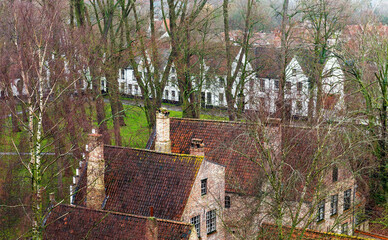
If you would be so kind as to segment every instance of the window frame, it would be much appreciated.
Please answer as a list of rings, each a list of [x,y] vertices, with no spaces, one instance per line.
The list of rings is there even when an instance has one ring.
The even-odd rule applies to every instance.
[[[224,105],[224,94],[223,93],[219,93],[219,104],[220,106]]]
[[[228,209],[231,207],[231,201],[230,196],[225,196],[225,208]]]
[[[194,224],[195,230],[196,228],[198,238],[202,237],[201,236],[200,231],[200,215],[196,215],[198,216],[195,216],[190,219],[190,222],[193,226]]]
[[[337,214],[338,212],[338,194],[334,194],[336,195],[332,195],[331,198],[331,212],[330,210],[331,216],[332,216]]]
[[[286,91],[284,91],[288,94],[292,94],[291,93],[292,84],[291,81],[286,81],[285,88]]]
[[[278,80],[274,80],[274,87],[275,91],[278,91],[280,87],[280,81]]]
[[[207,92],[206,97],[206,104],[208,105],[212,105],[212,96],[211,92]]]
[[[206,231],[208,235],[212,233],[216,232],[216,210],[214,209],[215,210],[211,210],[207,212],[206,213]]]
[[[201,196],[203,196],[207,194],[207,178],[203,179],[201,181]]]
[[[343,206],[343,210],[345,211],[350,209],[351,205],[351,189],[346,190],[344,192],[344,196],[343,201],[344,199]]]
[[[333,183],[338,181],[338,168],[337,166],[333,166],[332,173],[332,181]]]
[[[261,92],[265,92],[265,91],[266,85],[265,87],[266,83],[265,85],[265,79],[260,79],[260,90]]]
[[[347,223],[343,223],[341,226],[341,234],[349,235],[348,234],[348,223],[346,222]]]
[[[317,222],[323,221],[325,218],[325,200],[323,200],[319,202],[317,208]]]
[[[298,93],[302,92],[303,88],[303,82],[297,82],[297,92],[300,92]]]

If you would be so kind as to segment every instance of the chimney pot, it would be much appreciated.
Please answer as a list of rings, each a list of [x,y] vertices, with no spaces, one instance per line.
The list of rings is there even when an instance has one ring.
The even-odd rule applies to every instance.
[[[191,141],[190,151],[190,155],[200,156],[204,156],[205,155],[204,148],[204,144],[202,139],[197,138],[193,138]]]

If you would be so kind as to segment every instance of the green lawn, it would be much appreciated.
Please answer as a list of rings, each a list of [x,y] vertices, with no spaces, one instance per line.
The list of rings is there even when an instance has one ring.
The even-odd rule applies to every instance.
[[[124,105],[125,113],[126,111],[126,116],[125,120],[126,126],[121,128],[122,144],[123,146],[130,147],[143,148],[145,147],[151,131],[147,127],[147,123],[145,113],[142,108],[135,106],[128,105]],[[219,117],[205,114],[201,114],[201,119],[220,120],[228,120],[224,117]],[[174,117],[178,118],[182,117],[182,112],[178,111],[170,111],[170,117]],[[106,110],[107,118],[111,118],[110,105],[106,104]],[[113,122],[108,120],[108,129],[112,130],[113,126]],[[112,134],[112,139],[114,138]]]

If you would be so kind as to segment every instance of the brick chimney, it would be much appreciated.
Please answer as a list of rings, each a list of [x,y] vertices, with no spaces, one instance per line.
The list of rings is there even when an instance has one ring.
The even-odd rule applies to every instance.
[[[170,130],[170,124],[169,113],[170,112],[165,109],[159,109],[156,113],[156,136],[155,149],[156,151],[170,153],[171,151]]]
[[[146,240],[157,240],[158,238],[158,232],[157,219],[153,217],[148,217],[146,221]]]
[[[91,134],[88,135],[88,144],[86,148],[88,152],[87,157],[87,196],[86,203],[87,207],[94,209],[101,209],[105,196],[104,173],[105,168],[104,155],[103,151],[104,147],[102,137],[102,135],[98,133],[93,129]]]
[[[204,144],[202,139],[194,138],[191,140],[190,151],[190,155],[201,156],[205,156],[204,148]]]

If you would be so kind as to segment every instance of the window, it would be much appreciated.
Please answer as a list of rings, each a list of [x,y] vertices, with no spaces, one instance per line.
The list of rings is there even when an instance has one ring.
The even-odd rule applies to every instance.
[[[201,179],[201,196],[206,195],[207,193],[207,179],[203,179],[202,181]]]
[[[138,92],[138,87],[139,86],[135,85],[135,93],[137,96]]]
[[[219,104],[220,106],[223,105],[224,95],[223,93],[219,93]]]
[[[165,90],[165,98],[168,99],[169,97],[169,91],[167,90]]]
[[[348,232],[348,223],[344,223],[343,225],[342,223],[341,230],[341,234],[346,234],[347,236]]]
[[[292,76],[296,76],[297,70],[296,69],[292,69]]]
[[[296,101],[296,107],[298,112],[302,111],[303,106],[301,101]]]
[[[231,204],[230,200],[230,196],[225,196],[225,208],[230,208]]]
[[[318,207],[317,216],[317,220],[318,222],[324,220],[325,206],[325,200],[321,200],[323,201],[319,202]]]
[[[171,86],[175,87],[176,85],[176,77],[174,76],[172,77],[171,78]]]
[[[212,100],[211,97],[212,97],[210,92],[208,92],[207,95],[207,104],[210,105],[212,104]]]
[[[286,84],[286,91],[289,95],[291,92],[291,82],[287,81]]]
[[[344,191],[344,211],[350,209],[351,201],[351,189],[347,189],[349,190]]]
[[[298,82],[297,85],[297,91],[300,92],[303,90],[303,83],[302,82]]]
[[[276,90],[280,89],[279,88],[279,80],[276,80],[274,81],[275,89]]]
[[[173,89],[172,94],[172,99],[175,100],[175,91]]]
[[[175,73],[176,71],[175,67],[172,67],[171,70],[172,73]]]
[[[200,215],[199,215],[197,216],[196,216],[192,218],[191,219],[191,224],[193,224],[197,232],[197,235],[199,239],[200,237]]]
[[[224,85],[224,80],[221,76],[219,79],[219,86],[221,89]]]
[[[332,195],[331,198],[331,215],[333,215],[337,214],[338,204],[338,194],[336,195]]]
[[[260,79],[260,91],[264,92],[265,90],[265,80],[264,79]]]
[[[120,85],[121,91],[124,91],[125,89],[125,83],[122,82]]]
[[[210,81],[210,79],[206,78],[205,83],[206,89],[209,89],[211,84]]]
[[[338,181],[338,167],[334,166],[333,168],[332,175],[332,182],[334,182]]]
[[[207,234],[208,234],[212,233],[216,231],[216,212],[215,210],[211,210],[206,213],[206,222]]]
[[[132,94],[132,84],[128,84],[128,93],[131,94]]]
[[[121,69],[121,78],[124,79],[125,77],[125,70],[123,69]]]

